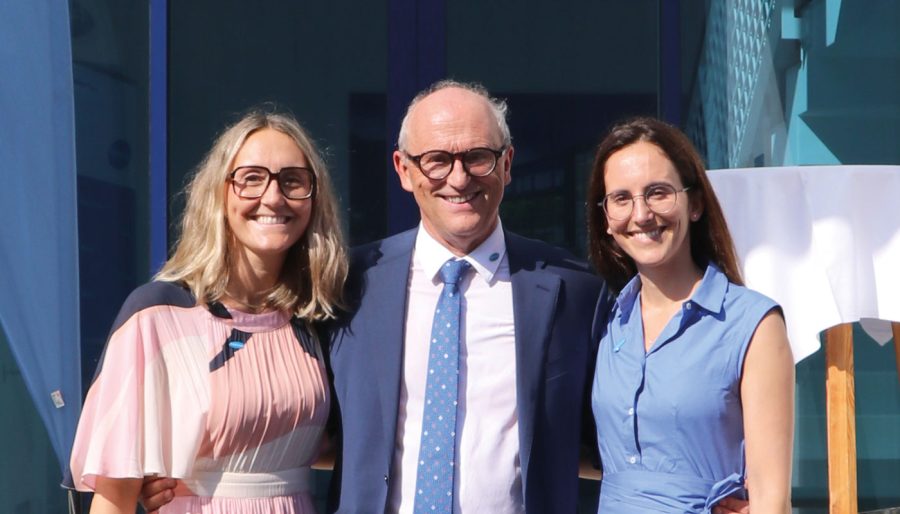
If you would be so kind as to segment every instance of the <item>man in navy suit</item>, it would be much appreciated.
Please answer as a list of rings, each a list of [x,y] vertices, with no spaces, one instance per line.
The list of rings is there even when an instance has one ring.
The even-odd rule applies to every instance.
[[[421,213],[419,227],[354,250],[347,290],[348,312],[331,327],[330,359],[340,426],[329,510],[344,513],[414,512],[432,323],[442,286],[437,270],[450,258],[464,259],[471,267],[462,280],[455,439],[450,511],[464,513],[572,513],[576,512],[580,441],[594,439],[592,430],[582,430],[595,355],[596,336],[592,336],[592,318],[604,283],[567,252],[504,230],[498,214],[505,187],[510,181],[514,151],[506,121],[506,105],[478,86],[444,80],[416,96],[403,121],[393,162],[403,188],[413,194]],[[167,479],[144,488],[147,506],[157,507],[170,493],[154,495],[173,481]]]
[[[565,251],[504,231],[498,214],[505,186],[510,183],[514,151],[505,118],[506,104],[491,97],[479,86],[444,80],[416,96],[403,121],[393,162],[403,188],[413,194],[420,210],[421,224],[415,229],[355,249],[348,289],[349,315],[334,327],[330,352],[336,402],[342,425],[330,510],[343,513],[413,512],[425,398],[432,317],[442,286],[437,270],[449,258],[465,259],[473,268],[461,282],[462,307],[453,481],[453,511],[464,513],[561,513],[576,512],[580,440],[594,436],[582,430],[587,388],[593,372],[596,337],[592,337],[592,317],[604,287],[602,281]]]

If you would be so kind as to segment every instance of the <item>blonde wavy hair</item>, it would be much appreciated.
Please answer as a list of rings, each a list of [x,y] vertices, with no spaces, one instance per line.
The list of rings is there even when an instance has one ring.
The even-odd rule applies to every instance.
[[[181,220],[180,235],[173,254],[153,279],[185,284],[191,291],[199,304],[220,301],[224,296],[232,269],[230,251],[234,238],[226,220],[225,209],[226,184],[233,159],[248,137],[255,132],[265,128],[274,129],[291,137],[309,161],[316,179],[311,218],[305,233],[288,251],[278,283],[267,294],[262,307],[288,311],[306,320],[321,320],[333,318],[342,306],[341,295],[348,268],[347,254],[329,174],[324,161],[311,138],[293,116],[285,113],[264,111],[257,108],[223,131],[198,167],[185,190],[186,206]]]

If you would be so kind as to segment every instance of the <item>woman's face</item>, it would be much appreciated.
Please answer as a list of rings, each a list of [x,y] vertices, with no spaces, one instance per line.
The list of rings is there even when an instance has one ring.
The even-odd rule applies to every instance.
[[[691,265],[689,223],[698,219],[703,207],[699,205],[692,205],[676,168],[661,149],[652,143],[639,141],[617,151],[608,158],[605,166],[604,183],[609,203],[619,198],[618,203],[626,209],[619,209],[615,220],[606,212],[608,227],[607,231],[626,254],[634,260],[638,271],[642,274],[654,269],[663,268],[677,270],[679,266]],[[629,196],[633,198],[633,206],[628,214],[627,208]],[[667,192],[675,191],[674,198],[665,196]],[[648,200],[655,208],[648,207]],[[611,210],[607,202],[607,211]]]
[[[233,235],[231,252],[246,256],[248,262],[280,266],[288,251],[306,232],[312,213],[313,198],[294,200],[285,198],[273,176],[261,198],[249,199],[238,197],[231,182],[226,183],[226,193],[225,206],[227,223]],[[273,129],[265,128],[255,132],[248,137],[235,156],[231,169],[247,166],[264,167],[276,174],[285,167],[311,167],[306,157],[290,136]]]

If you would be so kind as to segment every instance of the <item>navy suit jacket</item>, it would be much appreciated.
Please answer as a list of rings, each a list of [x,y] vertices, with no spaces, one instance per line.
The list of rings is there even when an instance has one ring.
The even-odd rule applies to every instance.
[[[572,513],[576,511],[580,446],[583,436],[593,441],[594,433],[584,433],[585,406],[589,406],[590,381],[594,371],[597,337],[592,322],[598,298],[605,298],[604,283],[566,251],[506,232],[505,236],[512,287],[514,312],[519,451],[524,502],[528,513]],[[335,407],[339,410],[340,426],[336,440],[338,455],[333,477],[329,511],[345,513],[384,513],[392,469],[402,367],[407,291],[412,252],[416,236],[415,229],[353,250],[348,288],[349,314],[332,326],[330,356],[333,378]]]

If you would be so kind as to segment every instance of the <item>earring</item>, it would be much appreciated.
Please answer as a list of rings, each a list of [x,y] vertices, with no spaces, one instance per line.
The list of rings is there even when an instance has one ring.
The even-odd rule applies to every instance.
[[[699,214],[694,213],[691,217],[692,222],[693,221],[697,221],[699,218]]]

